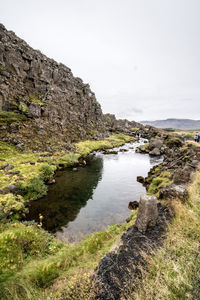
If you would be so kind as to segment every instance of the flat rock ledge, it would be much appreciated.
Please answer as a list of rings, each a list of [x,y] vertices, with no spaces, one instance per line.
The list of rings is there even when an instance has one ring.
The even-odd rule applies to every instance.
[[[93,279],[95,281],[96,299],[101,300],[108,300],[115,299],[113,300],[125,299],[129,292],[133,291],[136,285],[137,280],[142,278],[141,268],[147,268],[147,263],[146,258],[148,255],[152,255],[155,250],[162,246],[166,235],[168,225],[173,216],[173,211],[168,207],[158,202],[157,207],[157,222],[153,228],[148,227],[145,233],[140,232],[135,225],[132,226],[122,235],[120,245],[118,249],[110,252],[102,258],[96,271],[96,273]]]

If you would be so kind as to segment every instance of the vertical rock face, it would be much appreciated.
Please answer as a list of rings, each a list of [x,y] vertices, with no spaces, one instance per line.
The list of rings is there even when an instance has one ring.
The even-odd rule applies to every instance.
[[[101,108],[88,84],[84,84],[80,78],[75,78],[69,68],[48,58],[39,51],[34,50],[25,42],[19,38],[11,31],[7,31],[4,26],[0,24],[0,110],[7,111],[13,111],[25,114],[28,118],[34,120],[34,129],[40,131],[40,137],[47,130],[52,134],[56,134],[61,135],[69,140],[73,140],[85,138],[92,135],[94,136],[96,132],[104,132],[103,117]],[[32,122],[28,122],[28,127]]]
[[[154,196],[150,196],[145,194],[143,195],[141,195],[140,199],[138,212],[136,220],[135,225],[138,229],[140,232],[145,233],[148,227],[153,227],[157,224],[156,223],[158,217],[157,200],[158,199]]]

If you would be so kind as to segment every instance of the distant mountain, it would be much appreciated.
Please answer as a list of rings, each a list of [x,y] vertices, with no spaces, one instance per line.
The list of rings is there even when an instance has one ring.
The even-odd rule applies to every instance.
[[[148,121],[141,121],[140,123],[144,125],[150,125],[159,128],[166,128],[183,129],[200,129],[200,120],[183,119],[179,119],[172,118],[164,120]]]

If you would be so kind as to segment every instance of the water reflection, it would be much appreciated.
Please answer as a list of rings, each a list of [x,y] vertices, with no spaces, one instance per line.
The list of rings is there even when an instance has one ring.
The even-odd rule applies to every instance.
[[[111,224],[124,222],[130,214],[128,207],[129,202],[134,200],[138,201],[141,193],[145,193],[145,188],[136,180],[137,176],[146,176],[151,166],[161,162],[161,158],[150,157],[147,155],[135,153],[135,148],[140,144],[138,143],[124,145],[122,148],[128,149],[128,152],[121,152],[111,155],[105,155],[98,153],[93,157],[91,156],[86,167],[80,168],[75,172],[69,169],[60,173],[56,180],[56,184],[50,187],[47,196],[42,199],[32,203],[27,219],[39,221],[39,216],[40,212],[44,216],[43,227],[48,230],[55,233],[58,238],[65,241],[77,241],[83,236],[92,232],[101,230]]]
[[[62,226],[67,225],[68,222],[72,222],[77,216],[81,208],[85,206],[88,199],[92,199],[93,192],[101,178],[102,175],[103,161],[102,157],[98,156],[93,158],[91,157],[89,158],[87,167],[83,168],[79,168],[76,172],[69,169],[61,172],[56,179],[56,184],[49,187],[48,195],[37,201],[32,202],[26,220],[34,220],[39,222],[39,213],[44,217],[43,222],[43,227],[51,232],[55,232],[61,229]]]

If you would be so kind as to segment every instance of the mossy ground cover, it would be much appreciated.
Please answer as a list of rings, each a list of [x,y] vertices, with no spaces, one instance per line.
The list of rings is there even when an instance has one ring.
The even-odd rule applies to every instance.
[[[8,144],[4,142],[0,142],[0,189],[4,188],[12,183],[17,186],[21,192],[21,197],[9,194],[9,196],[0,194],[0,220],[14,218],[18,217],[26,211],[26,203],[32,200],[35,200],[44,196],[47,192],[47,187],[45,183],[53,178],[55,172],[60,166],[65,167],[73,166],[81,157],[87,155],[93,151],[98,150],[116,147],[133,140],[133,138],[120,134],[118,134],[101,141],[86,141],[75,144],[77,150],[74,153],[65,151],[55,152],[54,154],[48,153],[41,153],[25,152],[17,150],[15,146]],[[5,172],[5,167],[9,164],[13,167],[12,172]],[[11,174],[16,171],[20,174]]]
[[[27,117],[25,115],[15,112],[0,111],[0,126],[2,125],[11,124],[15,124],[22,121],[26,121],[27,119]]]
[[[157,170],[159,171],[159,167],[155,167],[155,172],[156,173],[152,174],[152,178],[153,177],[149,186],[148,187],[148,194],[153,195],[159,196],[159,192],[160,188],[166,186],[166,185],[170,185],[172,182],[173,181],[169,179],[170,173],[171,172],[165,171],[161,172],[158,177],[153,174],[156,174]]]
[[[131,137],[120,134],[118,134],[101,141],[88,141],[80,142],[75,144],[76,150],[74,153],[65,151],[55,152],[54,154],[48,153],[34,153],[30,151],[24,152],[17,150],[14,146],[4,142],[0,142],[0,188],[2,188],[9,184],[14,184],[17,182],[21,182],[26,185],[26,184],[30,183],[30,180],[36,177],[41,177],[41,174],[44,173],[44,169],[49,167],[49,171],[52,177],[52,172],[56,170],[61,164],[66,167],[72,166],[81,156],[86,155],[96,150],[98,150],[110,148],[117,147],[133,140]],[[21,176],[15,175],[12,176],[5,174],[3,167],[8,164],[10,164],[14,167],[11,171],[19,171]]]

